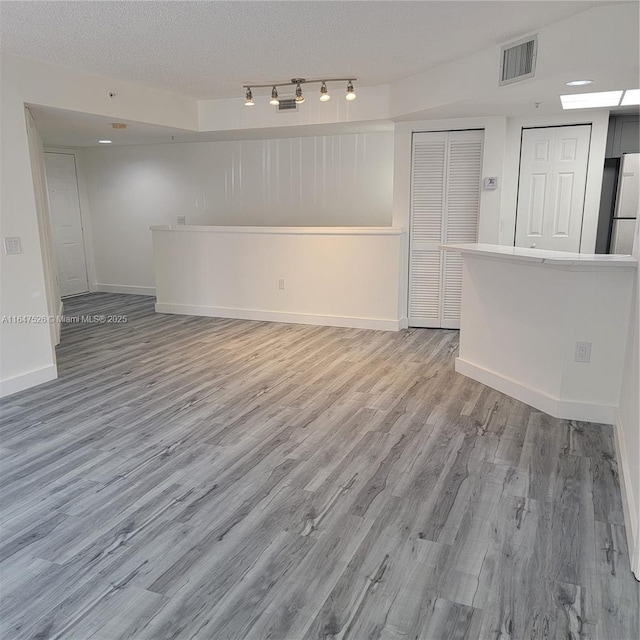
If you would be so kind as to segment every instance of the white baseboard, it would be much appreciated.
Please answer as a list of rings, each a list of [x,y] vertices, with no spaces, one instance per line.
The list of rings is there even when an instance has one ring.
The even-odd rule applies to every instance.
[[[636,508],[636,503],[631,488],[631,468],[619,411],[617,410],[614,425],[614,434],[616,457],[619,467],[620,486],[622,498],[627,542],[632,571],[638,580],[640,580],[640,515]]]
[[[0,397],[5,397],[35,386],[48,382],[57,378],[57,369],[56,365],[50,365],[43,368],[0,381]]]
[[[528,387],[521,383],[504,377],[494,372],[458,357],[455,361],[455,370],[458,372],[557,418],[609,424],[613,424],[615,419],[615,406],[565,400],[551,396],[539,390]]]
[[[396,320],[308,314],[262,310],[188,305],[169,303],[156,303],[155,308],[156,312],[161,313],[203,316],[287,323],[316,325],[379,330],[396,331],[400,330],[400,321]]]
[[[96,283],[92,288],[93,291],[100,292],[137,295],[150,296],[156,296],[156,291],[155,287],[142,286],[120,285]]]
[[[399,327],[402,331],[402,329],[407,329],[409,325],[408,322],[408,317],[401,317],[399,321]]]

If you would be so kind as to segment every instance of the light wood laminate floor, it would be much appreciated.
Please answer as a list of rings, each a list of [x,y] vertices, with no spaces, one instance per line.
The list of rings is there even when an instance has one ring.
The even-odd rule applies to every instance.
[[[65,302],[68,315],[125,314],[127,324],[66,323],[58,353],[60,379],[4,400],[0,449],[2,514],[0,619],[2,639],[125,640],[496,639],[563,639],[638,640],[638,585],[630,571],[612,431],[609,426],[557,420],[453,372],[459,333],[445,330],[410,330],[397,333],[154,314],[152,298],[97,293]]]

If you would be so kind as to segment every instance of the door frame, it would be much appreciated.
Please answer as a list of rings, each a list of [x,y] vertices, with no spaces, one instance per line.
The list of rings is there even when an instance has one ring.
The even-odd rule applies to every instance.
[[[80,150],[74,149],[44,146],[44,153],[51,153],[72,155],[74,159],[79,200],[80,213],[83,236],[83,244],[89,291],[91,293],[97,291],[96,284],[97,280],[96,273],[93,243],[92,238],[93,238],[89,208],[88,191],[86,185],[86,176],[84,171],[82,154]]]

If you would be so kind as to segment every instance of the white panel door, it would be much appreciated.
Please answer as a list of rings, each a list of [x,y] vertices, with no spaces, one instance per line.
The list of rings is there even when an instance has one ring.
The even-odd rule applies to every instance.
[[[46,175],[49,195],[52,232],[57,265],[60,293],[62,297],[89,292],[83,233],[80,210],[75,161],[74,155],[69,154],[45,152]]]
[[[574,252],[579,252],[581,236],[591,129],[590,125],[524,129],[522,137],[515,242],[515,246]]]
[[[459,328],[462,272],[462,259],[459,254],[442,252],[438,247],[441,243],[476,242],[477,235],[482,157],[483,131],[430,132],[413,134],[411,198],[409,287],[409,325],[414,327],[445,328]]]

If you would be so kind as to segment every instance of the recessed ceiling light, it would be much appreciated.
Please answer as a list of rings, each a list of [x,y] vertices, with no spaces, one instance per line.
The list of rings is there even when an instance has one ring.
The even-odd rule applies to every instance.
[[[620,105],[623,106],[637,105],[640,104],[640,89],[635,89],[631,90],[626,90],[621,102]]]
[[[591,84],[594,82],[591,80],[576,80],[567,82],[566,83],[567,86],[582,86]]]
[[[110,144],[113,142],[110,140],[99,140],[98,142],[101,144]]]
[[[613,91],[591,93],[560,95],[563,109],[579,109],[584,108],[613,107],[619,105],[623,90]]]

